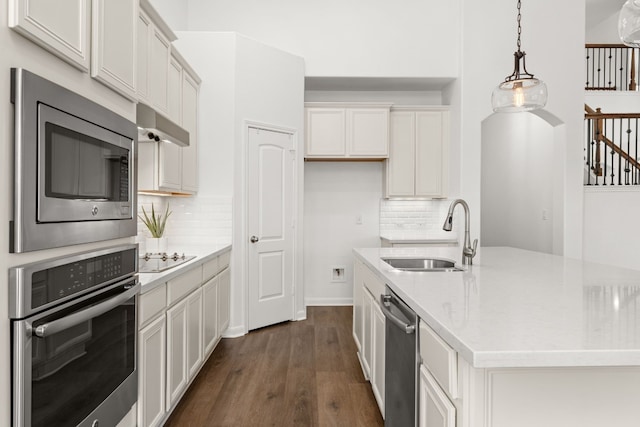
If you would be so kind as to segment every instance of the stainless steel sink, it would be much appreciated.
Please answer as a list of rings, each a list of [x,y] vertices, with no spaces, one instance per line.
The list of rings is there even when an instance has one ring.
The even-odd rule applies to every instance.
[[[454,261],[438,258],[424,258],[382,258],[382,260],[397,270],[417,272],[447,272],[464,271],[464,269],[456,266]]]

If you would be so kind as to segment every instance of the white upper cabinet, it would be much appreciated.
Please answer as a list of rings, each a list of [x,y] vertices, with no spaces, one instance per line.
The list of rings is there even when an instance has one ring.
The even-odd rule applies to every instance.
[[[140,9],[137,19],[137,83],[136,88],[138,100],[151,104],[148,100],[149,92],[148,74],[149,70],[149,50],[151,29],[153,25],[149,16]]]
[[[90,0],[8,0],[8,19],[9,27],[81,70],[88,72],[90,63]]]
[[[170,57],[167,80],[167,94],[168,98],[167,105],[167,112],[170,119],[176,123],[182,123],[182,90],[183,86],[182,82],[183,68],[179,60],[176,57],[173,51]]]
[[[343,159],[348,158],[371,159],[382,159],[388,157],[389,141],[389,113],[391,104],[383,104],[305,103],[305,157],[309,159]]]
[[[198,125],[198,109],[200,80],[196,75],[186,68],[184,68],[182,82],[182,126],[189,132],[190,138],[190,146],[182,148],[182,191],[188,193],[195,193],[198,189],[198,146],[199,142]]]
[[[117,1],[101,0],[92,0],[92,37],[91,60],[91,76],[122,95],[131,100],[136,101],[136,87],[137,81],[136,70],[137,62],[136,58],[138,30],[137,24],[138,14],[138,0],[121,0]]]
[[[171,57],[171,42],[177,39],[177,37],[157,12],[151,5],[148,0],[140,0],[140,9],[137,23],[138,49],[138,82],[137,95],[139,100],[145,102],[162,114],[169,116],[169,84]]]
[[[139,102],[144,102],[169,119],[189,132],[189,147],[182,147],[166,142],[152,142],[142,141],[139,145],[139,162],[138,191],[184,194],[195,194],[198,189],[198,94],[201,81],[197,74],[171,43],[175,36],[147,0],[140,0],[141,7],[137,22],[138,42],[138,76],[137,94]]]
[[[419,107],[403,108],[398,107],[393,109],[390,116],[390,152],[385,169],[385,197],[441,198],[446,197],[448,192],[449,134],[449,112],[447,107]]]

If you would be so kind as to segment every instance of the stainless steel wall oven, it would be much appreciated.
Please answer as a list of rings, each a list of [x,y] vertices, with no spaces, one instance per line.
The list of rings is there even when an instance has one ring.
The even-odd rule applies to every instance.
[[[11,319],[12,359],[12,425],[16,427],[115,426],[133,406],[137,398],[137,296],[140,286],[137,280],[137,245],[123,245],[95,251],[14,267],[9,270],[9,310]]]
[[[14,187],[14,213],[11,225],[10,252],[23,252],[136,235],[136,181],[135,170],[137,135],[137,125],[92,101],[23,69],[11,69],[11,101],[14,105],[15,170]]]

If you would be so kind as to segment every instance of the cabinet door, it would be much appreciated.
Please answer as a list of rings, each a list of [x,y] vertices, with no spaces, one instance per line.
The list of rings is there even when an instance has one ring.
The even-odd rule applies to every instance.
[[[230,317],[230,269],[226,268],[219,276],[218,310],[218,322],[220,335],[222,335],[229,325]]]
[[[421,197],[446,197],[448,180],[448,152],[449,130],[448,112],[435,111],[433,112],[416,112],[416,174],[415,195]]]
[[[137,25],[138,15],[138,1],[132,0],[111,1],[107,0],[92,0],[92,40],[91,63],[91,76],[122,95],[131,100],[136,100],[136,53],[138,29]]]
[[[203,358],[203,338],[202,299],[202,291],[200,287],[190,295],[187,300],[187,370],[189,379],[193,378],[202,364]]]
[[[187,373],[187,327],[188,323],[187,312],[187,297],[167,311],[167,385],[166,396],[167,400],[166,407],[170,408],[175,404],[186,386],[188,380]]]
[[[138,15],[137,26],[137,70],[137,78],[136,89],[138,100],[146,101],[150,104],[149,95],[149,83],[148,79],[150,55],[150,48],[152,29],[152,24],[150,19],[145,13],[140,10]]]
[[[362,354],[361,352],[364,372],[366,378],[370,379],[372,359],[372,352],[373,354],[372,345],[372,307],[375,303],[371,294],[365,289],[363,291],[363,331]]]
[[[178,125],[182,125],[182,92],[183,84],[182,86],[183,76],[182,78],[183,68],[179,61],[171,54],[169,64],[167,82],[168,87],[167,92],[168,99],[167,104],[168,105],[167,109],[168,117]]]
[[[415,196],[415,113],[411,112],[391,112],[390,117],[390,130],[389,157],[386,163],[386,175],[387,197]]]
[[[363,273],[362,269],[365,268],[360,261],[355,261],[354,266],[353,304],[353,334],[358,353],[362,351],[363,333],[363,277]]]
[[[420,372],[419,409],[419,427],[455,427],[456,419],[456,411],[455,407],[441,389],[435,380],[425,366],[421,364]]]
[[[89,71],[90,59],[89,51],[90,45],[90,32],[89,28],[90,18],[90,0],[8,0],[8,19],[9,27],[76,67],[84,71]]]
[[[203,336],[204,356],[208,355],[214,348],[218,338],[218,292],[219,276],[216,276],[202,286],[203,300]]]
[[[170,43],[166,37],[154,26],[152,25],[149,49],[148,77],[149,91],[149,99],[153,107],[164,114],[168,114],[168,77],[170,53]]]
[[[178,145],[164,141],[160,141],[156,144],[159,144],[159,189],[166,191],[181,191],[182,171],[182,149]]]
[[[166,332],[166,323],[164,314],[139,332],[139,350],[138,373],[139,377],[138,400],[138,425],[142,427],[158,426],[165,415],[165,384],[166,362],[165,356],[166,352],[165,340]]]
[[[185,71],[183,71],[182,90],[182,126],[189,132],[190,146],[182,148],[182,192],[196,193],[198,189],[198,133],[197,129],[198,125],[198,100],[199,84]]]
[[[345,109],[341,108],[305,108],[306,122],[306,148],[305,155],[308,157],[342,157],[346,155],[345,125]]]
[[[372,305],[372,322],[373,326],[372,337],[372,356],[373,358],[371,368],[371,383],[374,396],[376,399],[383,417],[385,408],[384,402],[385,392],[385,317],[378,303],[375,300]]]
[[[347,153],[351,157],[378,157],[383,158],[388,157],[389,151],[389,108],[348,108],[346,111]]]

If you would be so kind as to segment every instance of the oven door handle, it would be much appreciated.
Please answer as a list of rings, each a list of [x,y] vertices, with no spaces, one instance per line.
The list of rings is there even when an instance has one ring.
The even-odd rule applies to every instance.
[[[44,338],[62,331],[87,321],[102,314],[107,312],[128,300],[139,292],[141,285],[137,282],[123,293],[99,304],[57,320],[40,325],[32,330],[32,335],[40,338]]]

